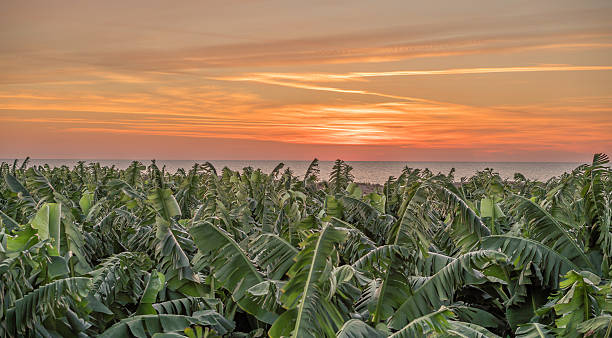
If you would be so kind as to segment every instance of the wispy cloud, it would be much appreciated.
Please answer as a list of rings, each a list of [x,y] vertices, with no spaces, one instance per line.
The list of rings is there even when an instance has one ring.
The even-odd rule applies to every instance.
[[[428,76],[451,75],[487,74],[506,73],[548,72],[603,71],[612,71],[612,66],[583,66],[561,65],[541,65],[539,66],[509,67],[489,67],[431,70],[411,70],[376,72],[354,72],[342,74],[318,73],[252,73],[239,76],[211,77],[210,79],[223,81],[252,82],[285,87],[319,91],[364,95],[418,102],[436,103],[436,101],[413,97],[394,95],[362,89],[348,89],[315,84],[319,82],[332,82],[355,81],[367,78],[402,76]]]
[[[89,84],[103,81],[130,84],[164,81],[170,78],[199,76],[203,72],[222,72],[239,67],[282,67],[312,65],[385,63],[419,58],[423,59],[456,56],[472,56],[498,54],[515,54],[528,51],[547,50],[567,51],[604,50],[612,48],[612,25],[599,22],[595,25],[578,27],[558,27],[529,19],[522,19],[522,29],[504,27],[502,23],[487,23],[493,27],[499,27],[489,33],[482,33],[482,22],[470,24],[463,23],[397,27],[392,29],[357,31],[342,34],[332,33],[321,36],[310,36],[288,39],[268,39],[263,41],[231,43],[185,47],[148,48],[140,46],[106,50],[59,52],[52,49],[43,49],[26,53],[16,58],[14,53],[1,54],[0,83],[7,84],[62,83]],[[518,19],[506,20],[508,24]]]
[[[612,145],[608,130],[612,129],[612,99],[584,98],[563,103],[514,106],[479,107],[432,101],[406,101],[388,100],[382,103],[368,104],[282,104],[259,100],[259,104],[253,104],[250,97],[242,97],[246,105],[241,107],[210,104],[204,109],[196,110],[189,99],[179,104],[177,100],[152,96],[141,100],[127,103],[121,98],[86,96],[91,113],[85,116],[78,105],[71,106],[76,110],[59,110],[66,106],[58,105],[52,113],[42,113],[52,100],[39,105],[29,99],[32,95],[25,94],[10,107],[0,106],[0,122],[6,125],[10,123],[26,124],[34,127],[38,125],[63,133],[79,133],[168,136],[190,138],[219,138],[282,142],[298,144],[400,146],[418,148],[470,149],[476,146],[482,149],[495,149],[512,146],[516,149],[563,149],[583,152],[594,145]],[[217,91],[217,96],[206,95],[208,102],[221,102],[232,93]],[[164,114],[151,108],[165,109],[165,99],[174,102],[173,113]],[[180,97],[185,91],[175,88],[165,94]],[[109,113],[114,104],[123,107],[121,113]]]
[[[405,32],[393,32],[376,40],[368,38],[368,34],[349,36],[330,36],[306,39],[272,41],[176,49],[172,50],[127,50],[120,53],[108,52],[102,57],[98,54],[93,55],[85,54],[70,56],[75,62],[84,61],[100,67],[138,71],[190,71],[200,69],[210,69],[238,67],[287,66],[295,65],[322,64],[378,63],[420,58],[503,53],[516,53],[524,51],[543,49],[603,49],[612,47],[612,35],[607,31],[589,30],[584,32],[550,32],[533,34],[533,32],[496,34],[469,33],[465,35],[435,36],[414,36]]]
[[[328,82],[352,80],[356,80],[362,78],[379,77],[400,76],[425,76],[448,75],[484,74],[507,73],[540,72],[588,71],[599,71],[612,70],[612,66],[584,66],[562,65],[537,65],[539,66],[505,67],[490,67],[468,68],[433,70],[408,70],[392,71],[370,72],[353,72],[342,74],[308,73],[253,73],[241,76],[215,77],[211,79],[233,81],[252,81],[273,84],[280,84],[276,80],[289,80],[305,82]],[[313,89],[306,85],[294,84],[295,88]],[[345,91],[348,92],[358,92],[356,91]]]

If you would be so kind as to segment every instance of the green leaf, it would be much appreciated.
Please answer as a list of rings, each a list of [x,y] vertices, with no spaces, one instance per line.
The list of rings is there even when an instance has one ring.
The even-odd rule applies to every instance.
[[[516,338],[550,338],[554,337],[550,330],[546,325],[538,323],[527,323],[529,324],[520,325],[516,332]]]
[[[363,195],[362,190],[359,186],[359,185],[353,182],[352,182],[347,186],[346,190],[350,197],[357,199],[361,199],[362,195]]]
[[[38,235],[41,240],[52,239],[52,249],[50,253],[51,255],[60,256],[60,245],[61,241],[60,232],[61,225],[60,221],[61,217],[61,204],[55,203],[45,203],[38,211],[31,223],[32,227],[38,230]]]
[[[482,237],[491,235],[490,229],[485,226],[481,219],[467,203],[457,195],[444,187],[443,191],[447,205],[456,211],[456,215],[453,215],[453,221],[451,233],[454,242],[465,252],[476,246],[480,241]]]
[[[365,198],[370,204],[373,207],[379,212],[381,213],[385,213],[386,203],[386,197],[373,192],[365,196]]]
[[[579,324],[577,328],[580,333],[591,334],[598,333],[604,331],[606,331],[605,337],[610,337],[612,329],[612,315],[608,314],[603,314],[601,315],[583,322]]]
[[[37,232],[33,227],[27,225],[18,231],[12,236],[6,236],[6,240],[7,250],[13,252],[20,252],[28,247],[28,243],[33,244],[38,241],[36,236]]]
[[[54,279],[61,276],[67,276],[70,272],[68,267],[68,263],[64,257],[58,256],[50,256],[50,261],[47,265],[47,271],[49,279]]]
[[[190,315],[197,311],[204,310],[214,310],[221,304],[219,299],[199,297],[186,297],[184,298],[180,298],[152,304],[152,306],[158,314],[167,314]]]
[[[25,196],[29,196],[29,193],[25,187],[13,176],[7,173],[4,178],[7,185],[12,192],[16,193],[20,193]]]
[[[341,219],[343,214],[342,206],[336,198],[332,195],[327,195],[325,199],[325,210],[327,215],[333,217],[335,217]]]
[[[293,264],[293,260],[299,251],[289,243],[276,234],[266,233],[260,235],[251,242],[249,250],[255,263],[265,271],[268,278],[280,280]]]
[[[18,228],[19,226],[18,222],[16,221],[11,217],[6,214],[1,210],[0,211],[0,227],[4,227],[10,230],[13,229]]]
[[[171,314],[147,315],[138,315],[124,319],[112,326],[102,333],[99,337],[119,338],[136,336],[137,337],[147,337],[156,333],[173,332],[182,332],[186,328],[192,325],[200,325],[214,329],[218,333],[224,335],[230,332],[234,329],[234,323],[226,319],[214,311],[210,310],[205,310],[196,313],[192,316],[175,315]]]
[[[499,319],[489,312],[482,309],[477,308],[463,305],[454,305],[449,307],[457,316],[458,319],[463,322],[475,324],[482,327],[491,328],[496,328],[505,326],[505,322]]]
[[[587,257],[575,238],[573,238],[571,230],[566,227],[559,222],[547,211],[543,207],[531,200],[519,195],[514,195],[519,202],[515,208],[515,212],[523,216],[528,223],[527,226],[531,238],[551,248],[555,251],[566,257],[579,266],[586,269],[592,270],[593,266]]]
[[[176,200],[172,194],[171,188],[163,189],[159,188],[155,190],[155,193],[148,196],[149,201],[157,212],[166,220],[169,221],[172,217],[176,216],[181,215],[180,208]]]
[[[480,208],[480,217],[482,218],[487,217],[495,219],[501,217],[505,217],[505,215],[497,203],[491,198],[486,197],[481,199]]]
[[[137,304],[145,286],[143,280],[146,275],[146,271],[151,269],[152,263],[149,257],[142,253],[126,252],[122,252],[106,258],[98,265],[97,269],[90,272],[93,278],[92,296],[102,302],[107,306],[111,306],[116,300],[120,301],[127,301],[131,303]]]
[[[337,334],[337,338],[383,338],[388,336],[385,333],[373,328],[367,324],[360,320],[355,319],[351,319],[344,324],[340,329]]]
[[[443,305],[443,302],[452,300],[455,292],[459,288],[471,284],[481,284],[484,280],[483,275],[475,270],[482,270],[491,265],[506,261],[506,256],[500,252],[489,250],[481,250],[467,253],[462,255],[450,263],[434,275],[426,278],[426,280],[402,305],[396,312],[389,322],[391,328],[399,329],[414,319],[427,314]]]
[[[153,270],[150,275],[147,285],[140,301],[140,303],[136,313],[140,315],[147,314],[158,314],[153,307],[152,304],[156,302],[157,296],[159,292],[163,289],[165,281],[165,276],[160,272]]]
[[[567,258],[550,248],[540,243],[530,239],[505,235],[491,236],[483,238],[482,243],[482,248],[492,250],[498,249],[509,257],[515,268],[521,270],[527,268],[532,264],[537,265],[542,274],[543,283],[554,288],[559,285],[560,276],[565,274],[570,270],[578,270],[577,266]]]
[[[331,274],[330,258],[336,244],[345,240],[346,232],[327,224],[319,233],[314,233],[307,238],[302,249],[296,258],[296,262],[289,271],[290,280],[283,288],[281,299],[285,307],[289,309],[297,308],[295,324],[291,337],[315,337],[325,335],[333,337],[343,322],[341,315],[335,307],[323,296],[322,285],[324,281],[328,282]]]
[[[424,337],[431,333],[440,333],[444,332],[451,327],[448,319],[454,318],[454,313],[445,307],[441,307],[439,310],[414,319],[408,324],[395,333],[388,337],[401,338]]]
[[[559,298],[553,306],[558,318],[554,321],[559,330],[558,333],[563,336],[574,337],[578,325],[584,321],[588,320],[595,305],[596,294],[599,290],[597,287],[601,280],[599,277],[587,271],[578,272],[571,270],[565,276],[566,279],[561,282],[560,285],[564,292],[563,296]]]
[[[297,317],[297,308],[293,308],[286,311],[281,314],[273,324],[267,334],[272,338],[289,337],[294,329]]]
[[[83,215],[88,215],[90,209],[94,201],[94,194],[91,192],[87,191],[85,192],[84,192],[80,200],[79,201],[79,206],[80,206],[83,213]]]
[[[481,326],[477,325],[473,323],[457,321],[449,321],[450,326],[445,333],[439,335],[439,337],[451,337],[474,338],[499,338],[501,337],[491,332],[485,328]]]
[[[156,217],[156,236],[157,244],[155,248],[157,256],[160,261],[160,268],[165,274],[169,275],[169,283],[172,278],[171,275],[176,275],[178,280],[185,279],[193,281],[196,281],[196,277],[193,272],[189,258],[183,249],[175,234],[171,228],[171,220],[169,221],[161,217]]]
[[[228,232],[207,221],[202,221],[197,223],[189,230],[199,250],[203,254],[212,270],[215,279],[219,281],[220,285],[231,293],[232,299],[237,302],[243,310],[255,316],[262,321],[271,324],[278,316],[274,313],[262,308],[247,297],[247,290],[253,286],[260,283],[264,280],[262,275],[248,257],[248,256]]]
[[[70,299],[77,301],[87,296],[91,284],[89,278],[81,277],[70,277],[72,278],[60,279],[39,287],[21,298],[16,300],[14,306],[8,309],[6,316],[7,331],[9,332],[9,336],[21,336],[25,334],[27,329],[32,327],[36,324],[40,324],[48,315],[56,313],[57,309],[57,304],[61,302],[66,302]]]

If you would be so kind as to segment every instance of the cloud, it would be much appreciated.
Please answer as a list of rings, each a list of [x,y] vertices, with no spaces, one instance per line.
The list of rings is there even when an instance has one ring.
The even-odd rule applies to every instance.
[[[424,76],[447,75],[485,74],[506,73],[543,72],[582,71],[603,71],[612,70],[612,66],[584,66],[562,65],[539,65],[539,66],[505,67],[486,67],[433,70],[408,70],[392,71],[370,72],[353,72],[342,74],[308,73],[253,73],[242,76],[217,77],[213,78],[217,80],[236,81],[252,81],[271,84],[288,85],[278,80],[288,80],[304,82],[334,82],[360,79],[374,77],[405,76]],[[326,90],[325,87],[313,88],[309,85],[291,84],[297,88],[321,90]],[[339,89],[335,88],[331,88],[332,91],[342,91]],[[363,93],[358,91],[347,91],[346,92],[352,92]]]
[[[220,69],[238,67],[282,66],[316,64],[373,63],[389,62],[417,58],[500,53],[515,53],[528,50],[547,49],[593,49],[610,48],[612,44],[612,36],[608,31],[590,30],[582,32],[569,31],[536,33],[528,32],[487,34],[477,33],[469,33],[465,35],[433,36],[426,34],[417,37],[407,32],[392,32],[387,35],[381,34],[380,39],[371,39],[367,33],[344,36],[334,36],[306,39],[268,41],[255,43],[225,44],[195,48],[179,48],[172,50],[130,50],[119,52],[107,52],[102,55],[87,53],[72,56],[75,62],[86,60],[90,64],[110,69],[119,69],[135,71],[150,71],[187,72],[203,69]]]
[[[103,83],[138,84],[149,83],[171,79],[200,77],[202,73],[224,73],[239,67],[283,67],[308,65],[384,63],[419,58],[427,58],[469,55],[473,56],[500,53],[515,53],[538,50],[552,50],[565,51],[607,49],[612,48],[612,24],[602,19],[611,10],[603,9],[599,11],[587,11],[583,13],[558,13],[557,17],[550,14],[546,16],[498,17],[494,19],[478,19],[468,22],[435,23],[418,25],[409,25],[383,29],[355,30],[348,33],[329,33],[322,36],[306,36],[297,38],[269,39],[236,43],[218,43],[211,45],[197,39],[188,46],[176,46],[169,44],[163,48],[133,43],[134,47],[127,43],[119,48],[77,48],[58,51],[53,45],[25,52],[10,49],[0,53],[0,84],[64,83],[82,84]],[[558,25],[564,16],[569,19],[582,14],[582,19],[578,24]]]
[[[320,85],[313,82],[336,82],[357,81],[368,78],[400,76],[429,76],[452,75],[487,74],[506,73],[548,72],[603,71],[612,71],[612,66],[584,66],[562,65],[541,65],[539,66],[505,67],[487,67],[432,70],[410,70],[375,72],[354,72],[342,74],[320,73],[251,73],[238,76],[212,77],[213,80],[240,82],[252,82],[285,87],[310,90],[373,96],[381,98],[418,102],[439,103],[435,101],[420,98],[389,94],[363,89],[350,89]]]
[[[41,105],[29,99],[33,94],[23,94],[21,101],[0,110],[0,124],[7,125],[16,123],[37,130],[42,129],[62,133],[117,134],[137,136],[150,135],[162,137],[204,138],[283,142],[291,144],[383,146],[441,149],[532,149],[549,149],[571,151],[590,151],[589,147],[612,145],[609,131],[612,127],[612,98],[575,98],[552,104],[481,107],[429,101],[406,101],[388,100],[382,103],[362,104],[319,103],[315,104],[296,104],[269,102],[257,99],[255,104],[248,95],[242,97],[243,107],[235,97],[237,108],[217,104],[232,94],[217,90],[215,95],[203,95],[212,104],[200,110],[195,109],[191,100],[185,99],[181,102],[168,98],[149,98],[124,104],[123,98],[85,96],[90,109],[86,112],[59,105],[53,111],[42,113],[48,101]],[[164,99],[174,103],[172,113],[164,114]],[[188,90],[175,88],[165,94],[180,97]],[[121,113],[107,111],[114,106],[122,107]],[[81,108],[74,98],[72,108]]]

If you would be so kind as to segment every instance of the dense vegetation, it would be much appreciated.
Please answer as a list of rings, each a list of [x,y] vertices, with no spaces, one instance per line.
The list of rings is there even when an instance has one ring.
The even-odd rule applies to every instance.
[[[320,181],[317,160],[313,161],[305,175],[297,176],[281,164],[270,174],[249,167],[240,172],[224,168],[218,172],[210,163],[196,164],[188,171],[169,173],[152,162],[148,167],[136,161],[126,170],[81,163],[73,168],[2,163],[0,190],[0,336],[12,336],[203,337],[223,336],[240,337],[284,336],[303,337],[489,337],[610,336],[612,317],[611,264],[612,260],[611,206],[612,196],[611,172],[606,155],[596,154],[591,164],[581,165],[572,172],[543,182],[529,180],[518,173],[510,182],[489,169],[456,182],[452,171],[446,175],[407,168],[396,178],[391,177],[378,192],[366,194],[353,181],[350,166],[338,159],[327,181]]]

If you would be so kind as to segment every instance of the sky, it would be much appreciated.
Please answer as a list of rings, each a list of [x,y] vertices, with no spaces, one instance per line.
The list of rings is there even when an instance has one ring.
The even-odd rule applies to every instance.
[[[373,1],[369,0],[259,1],[43,1],[0,1],[0,158],[177,159],[324,160],[470,161],[588,161],[595,152],[612,152],[612,3],[608,0],[494,1]]]

